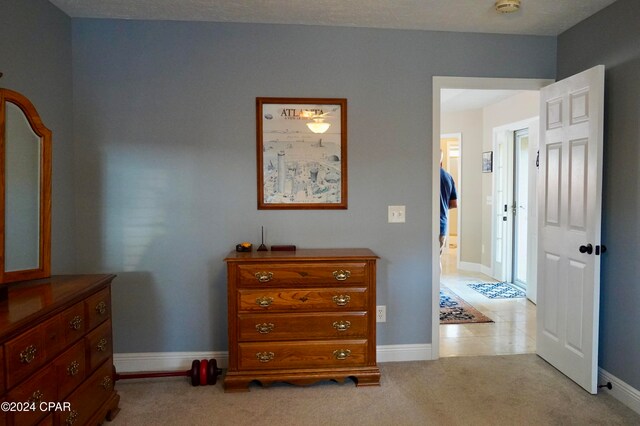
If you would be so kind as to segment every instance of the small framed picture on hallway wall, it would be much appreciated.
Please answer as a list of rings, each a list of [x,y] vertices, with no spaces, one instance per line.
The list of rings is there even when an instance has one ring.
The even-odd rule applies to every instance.
[[[482,172],[485,173],[491,173],[493,170],[493,151],[486,151],[488,152],[483,152],[482,157]]]

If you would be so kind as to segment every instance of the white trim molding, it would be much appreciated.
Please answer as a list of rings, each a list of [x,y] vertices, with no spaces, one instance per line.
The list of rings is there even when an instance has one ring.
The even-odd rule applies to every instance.
[[[606,392],[637,413],[640,414],[640,391],[634,388],[601,368],[599,368],[599,384],[605,384],[609,381],[612,385],[612,389],[602,388],[599,390]]]
[[[114,365],[118,373],[142,372],[163,371],[178,371],[182,370],[186,371],[191,368],[192,360],[211,359],[216,359],[219,368],[226,368],[228,365],[228,352],[219,351],[217,352],[161,352],[139,353],[118,353],[114,354]]]
[[[224,351],[215,352],[162,352],[140,353],[120,353],[114,354],[114,364],[118,373],[163,371],[177,371],[190,369],[194,359],[216,359],[219,368],[226,368],[228,364],[228,352]],[[412,345],[395,345],[377,346],[377,362],[396,362],[432,360],[431,344],[414,344]]]
[[[468,262],[464,261],[460,261],[458,264],[458,269],[471,272],[475,272],[482,273],[484,265],[483,265],[476,263]]]
[[[431,344],[414,344],[410,345],[393,345],[377,346],[376,356],[379,363],[389,362],[423,361],[433,359],[432,354]]]

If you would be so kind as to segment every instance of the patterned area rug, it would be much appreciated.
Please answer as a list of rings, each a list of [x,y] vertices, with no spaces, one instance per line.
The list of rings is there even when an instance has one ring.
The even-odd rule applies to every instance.
[[[440,294],[440,324],[482,323],[495,322],[487,317],[450,290],[449,288],[441,287]]]
[[[522,290],[512,284],[505,282],[500,282],[498,283],[485,283],[469,284],[470,287],[490,299],[522,298],[526,297],[526,293]]]

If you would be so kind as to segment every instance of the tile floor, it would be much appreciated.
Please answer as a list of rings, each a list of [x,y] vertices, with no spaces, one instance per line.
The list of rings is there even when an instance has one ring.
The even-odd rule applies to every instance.
[[[497,282],[484,274],[456,270],[455,248],[449,248],[447,253],[443,254],[441,284],[449,288],[494,321],[494,323],[468,324],[454,324],[440,325],[440,357],[461,356],[494,355],[535,353],[536,345],[536,306],[526,298],[512,299],[489,299],[471,288],[466,284],[481,282]]]

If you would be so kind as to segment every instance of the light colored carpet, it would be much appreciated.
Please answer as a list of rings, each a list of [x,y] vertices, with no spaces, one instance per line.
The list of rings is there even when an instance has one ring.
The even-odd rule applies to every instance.
[[[445,358],[434,361],[391,363],[380,363],[382,378],[380,387],[356,387],[350,379],[343,383],[323,382],[305,388],[280,383],[267,388],[252,384],[248,393],[224,393],[221,381],[216,386],[192,387],[186,377],[117,381],[116,388],[121,396],[121,411],[111,425],[412,425],[640,425],[640,416],[604,392],[593,397],[537,356],[529,355]]]

